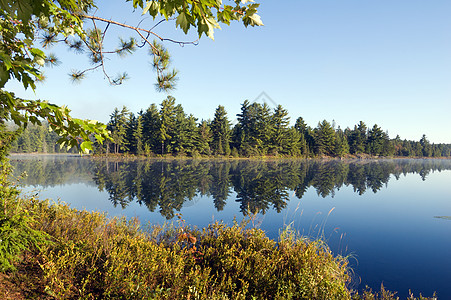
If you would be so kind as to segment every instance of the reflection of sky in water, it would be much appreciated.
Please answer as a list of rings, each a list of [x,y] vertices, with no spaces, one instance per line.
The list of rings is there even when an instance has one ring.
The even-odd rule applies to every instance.
[[[374,193],[369,189],[361,196],[354,192],[352,186],[343,186],[335,192],[334,197],[328,196],[324,198],[318,196],[314,188],[310,187],[301,199],[295,197],[293,191],[290,191],[290,200],[280,214],[270,208],[265,215],[258,215],[255,221],[272,238],[277,238],[280,228],[288,224],[301,233],[315,237],[323,234],[334,253],[349,254],[354,255],[351,263],[355,273],[362,277],[360,287],[368,285],[375,289],[379,289],[381,282],[390,289],[399,291],[398,297],[405,298],[410,288],[415,294],[432,295],[433,290],[438,290],[439,299],[451,299],[451,220],[433,218],[437,216],[451,216],[451,170],[429,173],[424,182],[418,174],[401,175],[398,181],[392,175],[387,187]],[[124,211],[120,206],[114,208],[106,192],[100,192],[93,184],[77,183],[45,188],[39,197],[58,199],[71,204],[71,208],[106,211],[110,216],[138,217],[142,223],[163,223],[166,219],[160,215],[157,208],[155,212],[150,212],[145,205],[139,205],[136,201],[130,202]],[[215,208],[212,199],[206,196],[197,196],[193,199],[184,203],[181,212],[186,223],[202,227],[216,220],[222,220],[230,224],[235,216],[239,222],[243,218],[239,203],[235,201],[236,192],[231,192],[224,209],[218,212]],[[34,188],[27,187],[28,192]]]

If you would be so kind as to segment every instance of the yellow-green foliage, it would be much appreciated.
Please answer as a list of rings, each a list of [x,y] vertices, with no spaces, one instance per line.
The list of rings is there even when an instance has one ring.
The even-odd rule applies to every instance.
[[[191,229],[183,225],[167,225],[153,228],[148,232],[142,231],[137,221],[114,218],[109,220],[104,214],[75,210],[63,204],[51,205],[46,201],[23,200],[21,206],[34,220],[35,229],[49,235],[53,243],[44,243],[30,250],[25,257],[29,275],[25,269],[18,278],[24,282],[33,281],[34,292],[28,292],[28,298],[80,299],[365,299],[396,299],[393,294],[382,289],[381,296],[368,291],[361,295],[351,293],[346,286],[349,280],[347,260],[339,256],[335,258],[323,242],[299,238],[289,227],[282,233],[278,242],[269,239],[261,229],[247,229],[244,223],[230,226],[215,222],[202,230]],[[40,278],[38,283],[32,278]]]
[[[358,294],[357,293],[353,295],[352,300],[399,300],[399,297],[396,296],[396,292],[391,292],[385,289],[383,285],[381,285],[381,289],[380,292],[374,292],[369,288],[367,287],[362,293]],[[436,294],[435,294],[431,297],[424,297],[420,294],[419,298],[417,298],[409,291],[410,296],[409,294],[408,300],[437,300]]]
[[[149,232],[141,231],[137,220],[109,219],[103,214],[74,210],[63,204],[51,205],[47,202],[30,202],[26,204],[36,220],[36,228],[50,234],[53,243],[43,246],[32,255],[42,271],[41,283],[46,294],[59,299],[200,299],[350,299],[350,294],[346,287],[348,276],[346,259],[339,257],[334,257],[323,243],[284,236],[277,243],[267,237],[261,229],[245,229],[245,224],[225,225],[217,222],[200,231],[182,226],[155,227]]]
[[[11,167],[2,154],[2,142],[0,142],[0,273],[16,269],[14,263],[20,260],[23,251],[32,248],[38,248],[42,245],[48,243],[47,235],[40,231],[32,228],[35,221],[23,204],[23,200],[19,196],[20,191],[14,183],[10,182]],[[27,204],[31,200],[25,200]]]
[[[348,281],[347,262],[343,257],[333,257],[328,248],[318,241],[311,241],[282,236],[278,244],[264,235],[264,231],[257,229],[244,229],[243,226],[235,225],[231,227],[216,223],[204,230],[201,239],[199,251],[203,253],[201,265],[212,269],[211,276],[220,281],[216,288],[227,294],[231,298],[235,298],[236,292],[264,299],[349,299],[350,295],[345,285]]]

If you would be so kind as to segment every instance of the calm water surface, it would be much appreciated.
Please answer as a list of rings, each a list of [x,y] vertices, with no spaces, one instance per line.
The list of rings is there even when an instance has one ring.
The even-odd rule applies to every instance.
[[[148,160],[121,162],[104,159],[94,160],[77,156],[11,156],[16,175],[26,172],[28,176],[23,180],[24,190],[30,193],[39,191],[41,198],[60,199],[79,209],[104,211],[113,216],[138,217],[142,223],[162,223],[180,213],[187,223],[201,227],[219,219],[229,224],[236,218],[240,220],[250,213],[258,213],[254,224],[264,230],[272,238],[277,239],[280,229],[289,224],[304,235],[325,238],[335,254],[349,255],[354,272],[353,287],[360,289],[367,285],[376,290],[383,284],[388,289],[398,291],[398,296],[406,298],[410,289],[416,294],[431,295],[435,290],[440,299],[451,299],[451,160],[417,160],[339,161],[286,160],[272,161]]]

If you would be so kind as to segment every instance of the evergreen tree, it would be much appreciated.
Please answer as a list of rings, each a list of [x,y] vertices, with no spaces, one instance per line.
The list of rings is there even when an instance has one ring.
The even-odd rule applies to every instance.
[[[239,150],[240,154],[244,156],[250,155],[251,147],[251,138],[252,122],[254,121],[255,113],[254,109],[248,100],[245,100],[241,107],[241,113],[237,115],[238,125],[237,123],[234,129],[234,147]]]
[[[305,152],[305,144],[304,135],[298,131],[298,130],[293,127],[287,129],[287,143],[285,148],[284,149],[284,153],[291,156],[300,156],[304,154],[302,148]]]
[[[364,122],[360,121],[358,125],[354,126],[354,130],[352,131],[351,131],[348,142],[349,144],[349,150],[351,154],[356,154],[365,153],[367,140],[367,130],[368,130],[366,125]]]
[[[413,155],[419,157],[421,157],[423,153],[423,151],[421,143],[419,141],[415,141],[413,142],[412,143]]]
[[[408,157],[413,156],[415,155],[413,150],[412,147],[412,143],[409,141],[405,139],[402,143],[402,151],[401,149],[402,156]]]
[[[170,153],[172,150],[172,139],[174,134],[175,128],[175,120],[177,115],[177,111],[175,105],[175,97],[169,96],[164,100],[162,101],[160,111],[159,139],[161,143],[161,154]]]
[[[44,125],[38,126],[36,127],[37,133],[38,148],[37,151],[41,153],[47,153],[47,147],[46,138],[48,130],[46,126],[45,125],[47,124],[42,124]]]
[[[371,154],[372,155],[380,155],[383,153],[384,147],[384,142],[387,137],[380,127],[375,124],[368,132],[367,149],[367,153]]]
[[[262,105],[258,103],[253,103],[251,111],[252,113],[253,119],[251,119],[250,137],[251,137],[250,147],[252,152],[256,155],[264,155],[268,154],[270,149],[276,148],[273,142],[274,130],[273,115],[269,106],[265,103]]]
[[[443,148],[441,154],[442,157],[450,157],[451,155],[451,145],[449,144],[445,144],[447,145],[443,145]]]
[[[321,121],[315,129],[315,144],[316,148],[315,151],[317,155],[326,155],[331,156],[334,154],[335,142],[335,132],[333,128],[330,123],[325,120]]]
[[[151,104],[147,110],[140,115],[142,115],[143,131],[143,135],[144,151],[147,156],[152,152],[157,153],[161,153],[160,127],[161,125],[160,114],[156,104]]]
[[[390,140],[389,135],[387,130],[383,135],[383,145],[381,154],[384,156],[393,156],[395,152],[395,149],[393,141]]]
[[[171,151],[167,151],[180,155],[185,155],[192,152],[196,151],[195,146],[195,141],[197,137],[197,132],[196,119],[193,115],[187,116],[185,113],[181,105],[180,104],[175,107],[175,118],[174,127],[171,140],[170,141]]]
[[[206,155],[210,156],[212,152],[211,151],[210,144],[212,144],[213,136],[213,135],[211,131],[211,124],[204,120],[199,124],[198,129],[198,136],[197,147],[195,148],[199,149],[200,154]]]
[[[271,119],[272,117],[270,109],[266,103],[262,105],[258,103],[254,103],[250,104],[246,99],[241,108],[241,113],[236,115],[239,123],[234,127],[234,146],[238,148],[241,155],[244,156],[252,156],[265,155],[272,146],[271,139],[273,132],[273,127],[271,123]]]
[[[186,116],[181,105],[177,105],[176,109],[177,111],[176,118],[175,131],[173,135],[173,152],[180,155],[190,154],[191,155],[199,153],[199,149],[197,147],[199,139],[199,133],[198,128],[196,123],[197,119],[192,115]]]
[[[349,154],[349,146],[346,135],[345,135],[344,131],[340,129],[340,126],[336,131],[335,140],[334,153],[333,151],[334,156],[341,157],[345,156],[345,155]]]
[[[19,152],[25,153],[29,153],[33,152],[33,148],[32,148],[30,135],[29,131],[24,131],[24,134],[19,137],[18,140],[18,148]]]
[[[136,141],[134,132],[135,132],[137,125],[137,119],[134,114],[130,112],[128,115],[128,121],[126,125],[126,131],[124,144],[126,145],[127,149],[125,152],[130,153],[136,154],[136,145],[137,141]]]
[[[126,106],[123,106],[120,112],[116,107],[113,112],[110,116],[110,120],[107,125],[107,129],[111,132],[111,137],[113,138],[112,149],[113,153],[126,152],[128,151],[128,147],[126,138],[127,132],[127,127],[129,120],[130,114]]]
[[[141,114],[136,118],[136,124],[133,131],[133,136],[135,143],[135,153],[138,155],[143,155],[144,153],[144,147],[143,128],[143,118]]]
[[[302,117],[298,117],[296,120],[294,127],[300,135],[299,142],[300,150],[301,154],[305,156],[309,156],[313,151],[314,139],[312,135],[310,134],[311,130],[306,124],[303,119]]]
[[[403,156],[402,151],[402,143],[401,139],[399,135],[397,135],[395,139],[392,140],[393,152],[394,155],[399,156]]]
[[[272,118],[273,133],[272,138],[272,144],[274,148],[278,153],[287,154],[293,150],[292,145],[288,145],[289,142],[292,142],[288,128],[290,118],[288,117],[288,113],[280,104],[275,109]]]
[[[228,119],[227,114],[223,106],[219,105],[215,112],[214,118],[210,124],[212,137],[211,148],[212,152],[216,155],[230,155],[231,150],[230,149],[230,142],[231,134],[230,123]]]
[[[420,138],[420,143],[422,147],[422,155],[425,157],[430,157],[432,156],[433,150],[430,143],[427,138],[425,134],[424,133],[421,139]]]

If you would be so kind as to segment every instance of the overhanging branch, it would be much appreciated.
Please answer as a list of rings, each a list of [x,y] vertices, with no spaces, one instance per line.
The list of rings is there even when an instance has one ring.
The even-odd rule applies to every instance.
[[[194,41],[179,41],[172,39],[162,37],[156,33],[151,30],[133,26],[115,21],[95,16],[88,15],[84,15],[83,18],[100,21],[109,24],[113,24],[122,27],[130,29],[138,33],[143,40],[151,47],[153,52],[158,55],[157,53],[158,51],[146,37],[141,33],[144,32],[149,36],[152,35],[161,41],[167,41],[181,45],[185,45],[189,44],[196,45],[198,44],[198,39]],[[161,21],[151,28],[153,29],[163,21]]]

